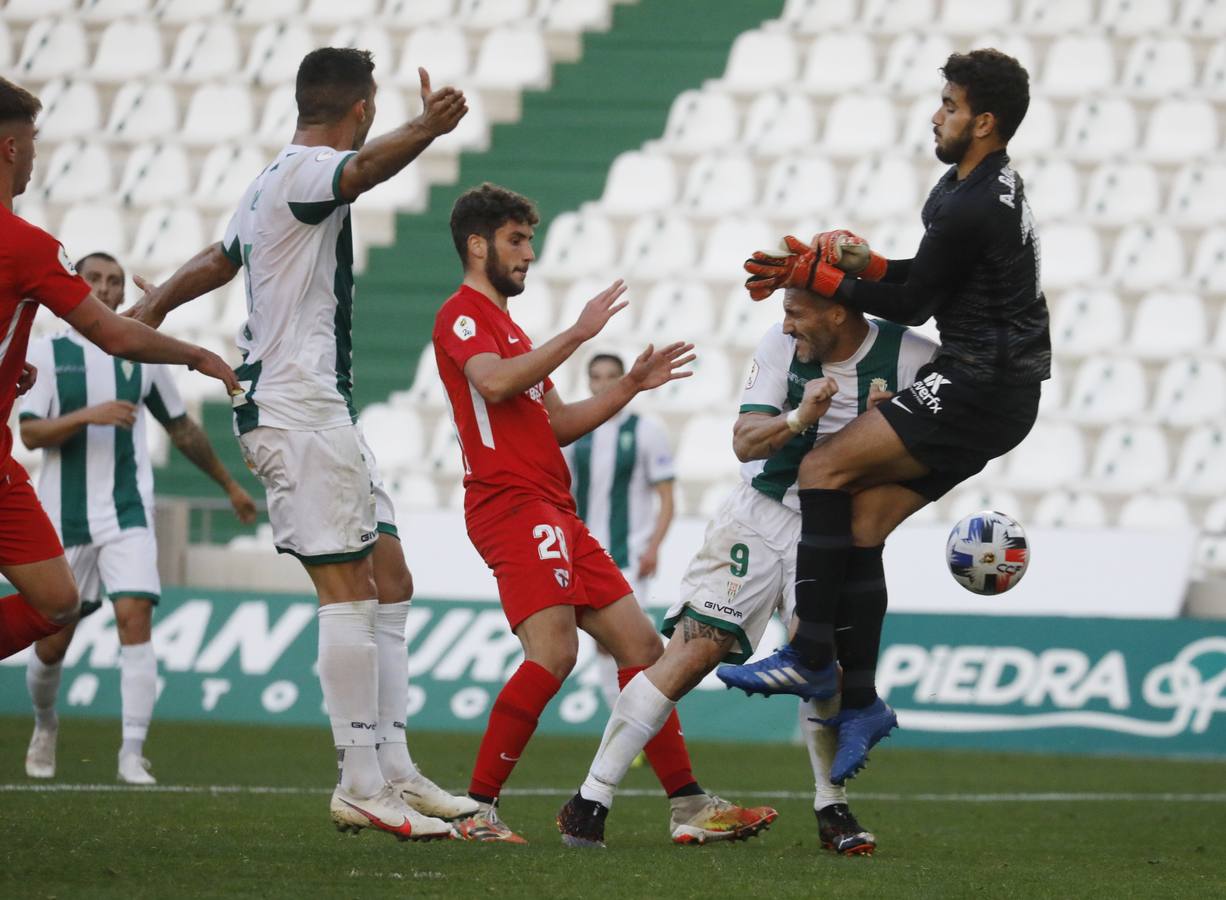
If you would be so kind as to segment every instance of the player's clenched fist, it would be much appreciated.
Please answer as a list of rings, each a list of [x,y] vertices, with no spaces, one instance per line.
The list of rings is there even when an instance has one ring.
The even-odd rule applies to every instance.
[[[692,352],[695,345],[684,342],[675,342],[657,350],[650,343],[636,359],[626,377],[641,391],[657,388],[673,380],[691,376],[694,371],[682,369],[697,358]]]
[[[451,87],[445,87],[437,91],[432,91],[428,71],[420,66],[419,71],[423,109],[420,119],[421,124],[434,138],[452,131],[467,112],[466,100],[461,90]]]
[[[573,328],[583,342],[597,335],[612,317],[627,306],[628,302],[620,299],[627,289],[623,279],[618,279],[603,291],[588,301],[581,312]]]
[[[838,389],[837,381],[830,376],[809,380],[804,388],[800,404],[797,409],[797,416],[806,430],[813,425],[827,412]]]

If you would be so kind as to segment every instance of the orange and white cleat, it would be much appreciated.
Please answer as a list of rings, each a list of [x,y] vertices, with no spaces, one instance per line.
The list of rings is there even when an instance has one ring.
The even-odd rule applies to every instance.
[[[496,802],[492,804],[479,803],[477,812],[455,823],[455,828],[459,837],[465,840],[481,842],[503,842],[515,844],[527,844],[527,840],[513,832],[498,816]]]
[[[769,806],[743,808],[710,793],[696,796],[675,798],[669,802],[672,808],[670,824],[672,841],[677,844],[703,844],[715,841],[746,840],[767,829],[777,817],[777,811]]]
[[[389,833],[399,840],[425,841],[452,838],[456,834],[449,824],[439,819],[422,815],[407,805],[392,786],[387,785],[372,798],[363,799],[352,796],[338,787],[333,793],[330,806],[332,820],[338,831],[355,834],[365,828],[372,828]]]

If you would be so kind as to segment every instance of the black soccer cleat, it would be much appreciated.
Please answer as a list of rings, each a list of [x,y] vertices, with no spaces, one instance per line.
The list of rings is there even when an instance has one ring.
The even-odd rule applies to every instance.
[[[598,802],[587,800],[577,793],[559,810],[556,821],[564,846],[576,848],[605,848],[604,837],[604,828],[609,809]]]
[[[820,810],[814,811],[819,825],[819,837],[822,847],[844,856],[872,855],[876,848],[876,838],[872,833],[865,830],[858,822],[847,804],[840,803],[827,806]]]

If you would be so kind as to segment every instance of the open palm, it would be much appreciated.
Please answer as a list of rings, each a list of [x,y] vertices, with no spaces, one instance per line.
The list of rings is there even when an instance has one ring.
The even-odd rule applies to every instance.
[[[657,350],[650,343],[635,361],[628,374],[629,378],[637,384],[639,390],[650,390],[661,386],[673,380],[693,376],[693,370],[682,369],[697,358],[691,351],[695,348],[693,344],[684,342],[675,342]]]

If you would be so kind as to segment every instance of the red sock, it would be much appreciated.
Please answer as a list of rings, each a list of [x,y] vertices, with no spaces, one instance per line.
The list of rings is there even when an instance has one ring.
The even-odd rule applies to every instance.
[[[36,610],[18,593],[0,598],[0,659],[13,655],[36,641],[60,631],[64,626],[51,622]]]
[[[533,661],[524,661],[510,678],[494,702],[478,753],[469,790],[471,794],[496,799],[537,726],[540,714],[561,687],[561,682],[543,667]]]
[[[678,716],[674,708],[656,736],[644,746],[644,754],[665,791],[670,796],[677,791],[696,782]],[[631,679],[647,667],[630,667],[617,670],[619,687],[624,689]]]

